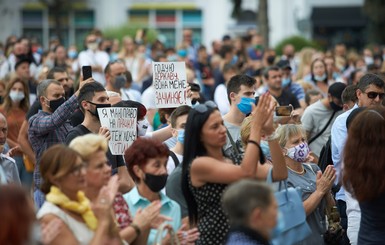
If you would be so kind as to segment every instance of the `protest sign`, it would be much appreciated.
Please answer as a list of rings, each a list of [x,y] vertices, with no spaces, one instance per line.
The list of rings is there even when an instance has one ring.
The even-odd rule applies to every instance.
[[[108,128],[110,132],[111,138],[109,141],[109,149],[113,155],[123,155],[125,150],[136,140],[137,136],[137,108],[117,107],[110,107],[108,108],[98,108],[98,112],[100,120],[101,126]]]
[[[185,63],[183,62],[152,62],[153,76],[153,83],[155,90],[155,100],[157,108],[175,108],[181,105],[191,105],[191,100],[187,96],[186,87],[187,89],[187,83]]]

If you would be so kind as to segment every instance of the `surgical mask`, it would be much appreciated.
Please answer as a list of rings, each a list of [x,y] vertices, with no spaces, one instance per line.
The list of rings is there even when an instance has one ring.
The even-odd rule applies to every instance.
[[[50,59],[48,59],[44,61],[44,66],[45,66],[51,69],[52,68],[54,67],[54,61]]]
[[[100,108],[106,108],[111,107],[111,104],[102,104],[94,103],[90,101],[86,101],[89,103],[93,105],[95,105],[95,112],[93,112],[89,110],[87,111],[91,113],[91,115],[95,117],[99,120],[100,120],[98,112],[99,107]]]
[[[19,102],[25,98],[25,96],[23,92],[19,91],[10,91],[9,97],[10,97],[13,102]]]
[[[168,57],[167,55],[167,59],[169,62],[173,62],[178,60],[178,55],[169,55]]]
[[[288,149],[287,150],[286,156],[287,156],[297,162],[302,163],[306,162],[307,156],[308,156],[310,151],[307,143],[302,143],[294,147],[292,147]]]
[[[182,50],[178,50],[177,52],[178,56],[182,57],[180,58],[185,58],[187,55],[187,50],[183,49]]]
[[[250,114],[252,110],[252,105],[250,104],[255,104],[255,100],[254,98],[242,97],[240,101],[237,105],[238,109],[244,114],[246,115]]]
[[[116,76],[115,78],[114,85],[113,83],[114,88],[119,90],[125,86],[127,81],[126,76],[124,75],[118,75],[120,76]]]
[[[145,177],[144,182],[149,188],[152,191],[156,193],[161,191],[165,186],[167,181],[168,176],[167,174],[161,175],[155,175],[147,173],[145,173]]]
[[[179,129],[178,132],[177,141],[181,143],[182,144],[184,144],[185,132],[185,130],[183,129]]]
[[[238,61],[238,56],[236,55],[234,55],[230,63],[232,64],[230,65],[235,65]]]
[[[87,44],[87,48],[93,51],[96,51],[98,48],[98,43],[96,42],[91,42]]]
[[[268,143],[267,141],[261,140],[260,143],[261,148],[263,153],[266,158],[266,159],[271,160],[271,155]]]
[[[285,222],[282,213],[278,211],[277,222],[276,226],[271,230],[270,234],[270,238],[273,239],[279,237],[282,233],[285,227]]]
[[[78,54],[76,50],[69,50],[68,53],[68,57],[71,59],[75,59],[76,58]]]
[[[52,113],[65,102],[65,98],[63,97],[60,98],[55,100],[49,100],[46,98],[49,102],[48,108],[49,107]]]
[[[314,79],[317,81],[324,81],[327,77],[326,73],[325,72],[324,74],[320,76],[316,75],[314,75]]]
[[[286,87],[290,84],[291,80],[290,78],[283,78],[282,81],[282,87]]]
[[[329,104],[333,110],[334,111],[339,111],[343,109],[344,108],[338,105],[332,101],[330,101]]]
[[[145,120],[138,121],[138,136],[145,136],[146,134],[147,129],[149,125],[148,121],[146,120],[148,119],[143,119]]]
[[[369,56],[365,56],[364,59],[366,65],[370,65],[374,63],[374,61],[373,57]]]

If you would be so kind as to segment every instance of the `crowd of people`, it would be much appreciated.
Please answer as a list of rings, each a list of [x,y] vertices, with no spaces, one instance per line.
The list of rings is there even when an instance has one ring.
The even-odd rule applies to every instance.
[[[211,48],[193,42],[193,31],[186,28],[183,32],[183,41],[174,48],[168,48],[159,40],[149,43],[143,29],[134,37],[125,37],[121,40],[104,38],[101,31],[95,30],[87,34],[82,51],[74,45],[66,47],[54,38],[48,47],[43,47],[33,39],[10,36],[1,48],[0,69],[0,244],[243,244],[276,244],[277,238],[290,231],[280,201],[275,195],[282,191],[281,185],[294,189],[302,201],[300,210],[306,219],[303,239],[289,240],[284,244],[382,244],[385,239],[385,216],[382,208],[385,204],[385,182],[381,176],[385,171],[384,151],[385,141],[385,49],[378,46],[363,49],[361,53],[350,50],[341,42],[330,50],[321,51],[306,47],[297,51],[292,44],[285,45],[280,56],[275,50],[262,46],[262,36],[252,30],[239,37],[224,36],[221,40],[213,40]],[[186,92],[192,103],[174,108],[156,108],[151,62],[185,62],[188,86]],[[111,135],[109,129],[101,125],[98,109],[107,107],[137,108],[136,139],[123,155],[113,155],[108,145]],[[83,79],[82,66],[91,66],[92,78]]]

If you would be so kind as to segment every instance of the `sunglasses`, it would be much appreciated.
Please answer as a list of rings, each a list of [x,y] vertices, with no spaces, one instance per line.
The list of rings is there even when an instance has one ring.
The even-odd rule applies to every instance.
[[[214,103],[216,102],[210,101],[206,101],[204,104],[200,104],[194,107],[193,109],[200,113],[204,113],[208,111],[210,109],[214,109],[218,108],[216,104]]]
[[[383,97],[384,99],[385,93],[369,92],[368,93],[364,92],[366,95],[367,93],[368,98],[373,99],[377,98],[377,95],[382,101]]]

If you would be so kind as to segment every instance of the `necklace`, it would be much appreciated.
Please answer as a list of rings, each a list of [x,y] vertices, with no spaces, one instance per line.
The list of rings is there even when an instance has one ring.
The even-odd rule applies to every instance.
[[[305,172],[304,166],[303,168],[302,166],[302,171],[299,172],[294,170],[288,166],[287,167],[288,169],[295,173],[299,175],[303,175]]]

